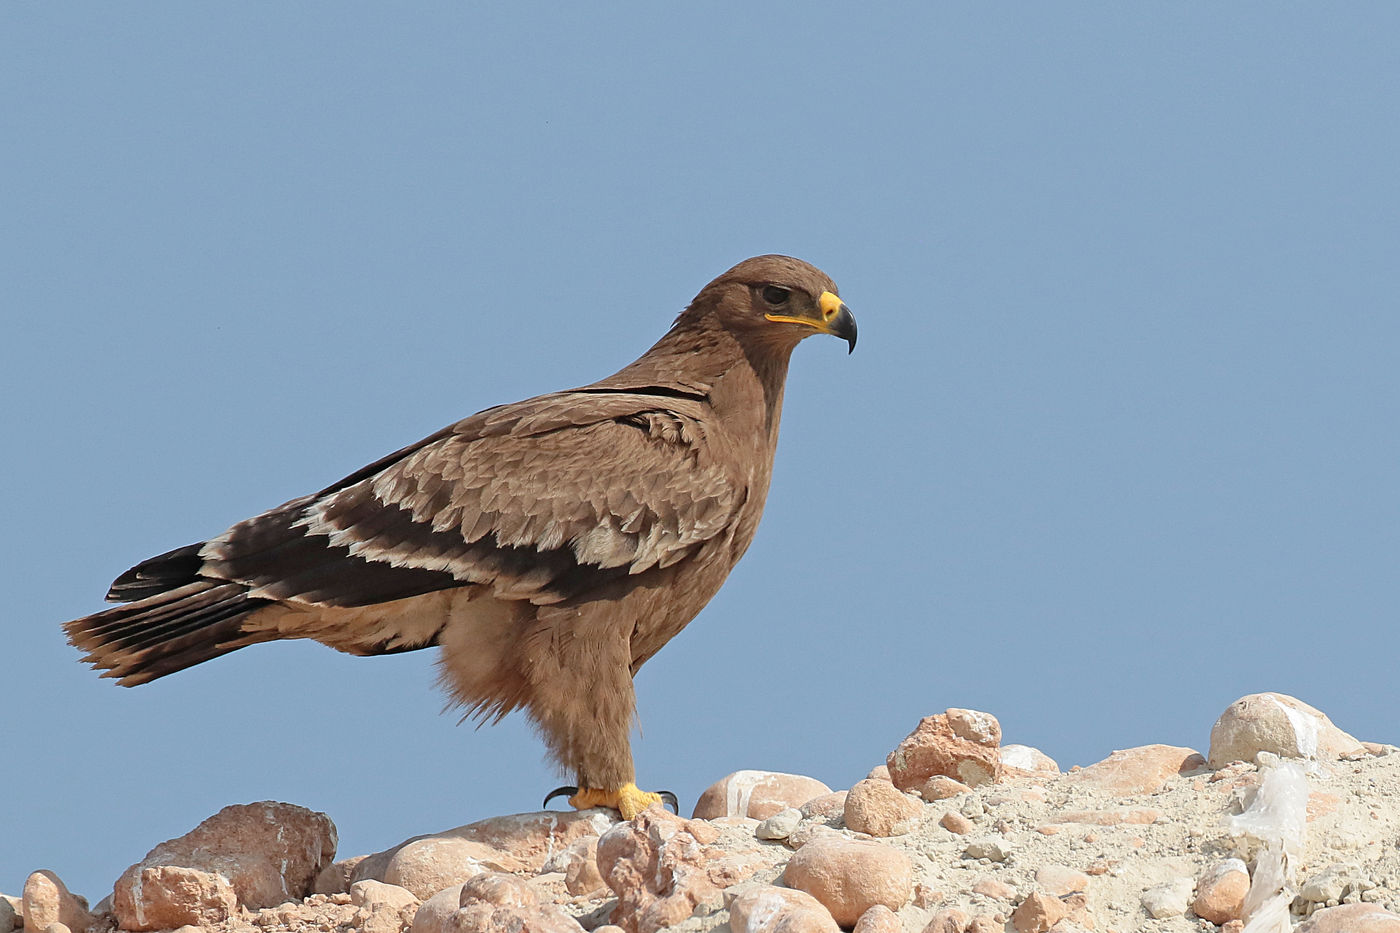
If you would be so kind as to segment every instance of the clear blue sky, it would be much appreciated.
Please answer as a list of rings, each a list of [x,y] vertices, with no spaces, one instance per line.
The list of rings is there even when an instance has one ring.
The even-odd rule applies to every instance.
[[[605,376],[644,351],[706,281],[745,256],[776,250],[809,259],[834,276],[861,324],[860,348],[809,340],[795,356],[773,489],[756,543],[709,609],[640,673],[639,781],[693,802],[704,785],[739,767],[805,772],[842,788],[865,774],[923,715],[962,705],[998,714],[1007,740],[1039,746],[1066,767],[1147,742],[1206,747],[1213,718],[1238,695],[1268,689],[1297,694],[1364,739],[1397,741],[1400,400],[1400,9],[1393,4],[754,5],[366,3],[10,3],[0,4],[0,237],[4,640],[0,663],[0,891],[17,894],[29,870],[51,868],[95,902],[145,850],[227,805],[272,797],[329,812],[348,856],[494,814],[532,809],[559,781],[521,719],[476,731],[441,713],[431,652],[362,661],[307,642],[260,646],[131,691],[98,679],[63,640],[58,623],[98,609],[108,581],[139,559],[206,537],[481,408]]]

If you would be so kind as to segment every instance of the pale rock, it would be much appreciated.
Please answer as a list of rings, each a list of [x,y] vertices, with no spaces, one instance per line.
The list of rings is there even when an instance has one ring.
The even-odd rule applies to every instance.
[[[483,872],[515,872],[527,870],[526,864],[511,854],[497,849],[485,843],[457,837],[428,837],[402,846],[393,854],[384,870],[382,881],[405,888],[421,900],[425,900],[447,887],[462,883]]]
[[[540,872],[551,858],[580,837],[599,835],[619,822],[614,810],[590,809],[582,811],[539,811],[494,817],[441,832],[413,837],[386,850],[363,858],[355,867],[350,877],[350,882],[368,879],[393,882],[387,875],[388,867],[399,851],[408,846],[428,840],[451,839],[479,843],[509,855],[530,872]]]
[[[1010,854],[1010,850],[1005,841],[995,837],[988,836],[969,840],[963,850],[966,857],[974,859],[987,859],[993,862],[1004,862]]]
[[[1010,901],[1016,896],[1016,889],[1006,882],[993,878],[980,878],[971,888],[972,892],[992,899]]]
[[[1353,903],[1318,910],[1306,921],[1297,927],[1295,933],[1400,933],[1400,916],[1371,903]]]
[[[831,788],[816,779],[800,775],[765,771],[747,770],[732,773],[707,788],[698,799],[692,814],[693,818],[710,819],[728,816],[744,816],[762,820],[788,807],[800,808],[804,804],[816,797],[831,793]]]
[[[1061,773],[1058,764],[1041,750],[1029,746],[1017,744],[1000,746],[1001,764],[1006,768],[1030,774],[1055,775]]]
[[[844,927],[854,924],[865,911],[879,903],[896,911],[907,902],[912,891],[913,871],[911,860],[905,853],[873,840],[849,839],[838,836],[816,839],[797,851],[788,862],[783,875],[786,885],[808,892],[824,905],[838,924]]]
[[[412,933],[447,933],[448,919],[460,908],[462,885],[454,885],[435,894],[423,902],[415,914],[412,925]]]
[[[112,908],[123,930],[171,929],[187,924],[205,925],[228,917],[230,896],[242,907],[255,910],[301,899],[308,894],[316,877],[334,858],[337,841],[336,829],[327,815],[289,804],[268,801],[226,807],[185,835],[157,845],[142,860],[126,870],[115,885]]]
[[[941,774],[932,776],[916,791],[923,800],[930,801],[950,798],[960,794],[970,792],[971,788],[956,779]]]
[[[882,904],[878,904],[871,907],[861,914],[853,929],[853,933],[903,933],[903,926],[897,914],[888,907]]]
[[[653,807],[606,832],[599,841],[597,859],[600,875],[618,898],[612,919],[631,933],[650,933],[673,926],[691,916],[698,909],[716,909],[723,903],[722,890],[748,879],[760,864],[741,855],[727,855],[723,849],[703,841],[715,839],[716,828],[700,820],[682,818]]]
[[[93,920],[85,899],[71,893],[57,875],[51,871],[43,870],[31,873],[22,888],[21,915],[26,930],[43,930],[51,924],[61,923],[73,930],[83,931]]]
[[[1162,788],[1169,779],[1183,772],[1195,770],[1205,766],[1205,759],[1193,749],[1166,745],[1149,745],[1114,752],[1108,758],[1068,775],[1065,780],[1069,783],[1088,786],[1116,796],[1127,796],[1151,794]]]
[[[525,933],[583,933],[580,924],[554,903],[539,903],[538,897],[526,882],[512,875],[496,872],[484,872],[463,884],[460,893],[460,908],[447,919],[447,933],[495,933],[499,931],[521,931]]]
[[[1004,933],[1005,925],[1004,917],[997,915],[981,914],[973,918],[967,928],[967,933]]]
[[[1338,863],[1330,865],[1310,875],[1303,883],[1299,891],[1299,896],[1306,901],[1318,904],[1335,904],[1352,894],[1359,894],[1374,887],[1374,883],[1365,876],[1358,865],[1350,863]]]
[[[361,855],[333,862],[320,872],[313,883],[311,893],[328,895],[348,892],[356,869],[368,856]]]
[[[1196,880],[1196,894],[1191,906],[1193,911],[1200,917],[1216,925],[1222,925],[1230,920],[1241,919],[1241,910],[1250,885],[1250,879],[1247,867],[1241,859],[1230,858],[1213,865]]]
[[[420,904],[420,899],[407,889],[399,886],[371,880],[354,883],[349,889],[350,903],[358,907],[374,910],[382,908],[397,911],[412,908],[416,910]]]
[[[1244,927],[1243,921],[1239,920],[1232,920],[1222,925],[1220,929],[1220,933],[1243,933]]]
[[[1059,864],[1052,864],[1043,865],[1036,871],[1035,878],[1037,884],[1045,893],[1058,898],[1086,891],[1089,884],[1089,877],[1084,873]]]
[[[871,769],[867,776],[870,779],[877,779],[889,781],[890,779],[888,766],[885,764],[880,764]]]
[[[900,790],[909,791],[922,788],[935,774],[954,778],[971,787],[995,781],[1001,776],[1000,727],[992,715],[965,710],[951,709],[944,713],[923,718],[916,729],[889,754],[887,761],[891,780]]]
[[[959,812],[949,810],[940,819],[939,824],[951,833],[958,835],[965,835],[971,832],[975,825],[965,816]]]
[[[811,895],[799,890],[768,885],[758,885],[741,892],[729,905],[730,918],[729,926],[732,933],[839,933],[839,928],[825,907]]]
[[[1260,693],[1242,697],[1225,710],[1212,728],[1209,756],[1211,767],[1220,767],[1232,761],[1254,761],[1259,752],[1268,752],[1287,758],[1334,760],[1366,752],[1361,742],[1335,726],[1325,714],[1296,698],[1281,693]]]
[[[44,927],[42,933],[72,933],[71,929],[66,924],[55,921]]]
[[[575,896],[590,896],[605,892],[607,887],[598,867],[597,853],[599,838],[592,835],[573,841],[565,852],[562,859],[566,891]]]
[[[1040,892],[1035,892],[1025,898],[1012,913],[1011,922],[1017,933],[1046,933],[1068,916],[1068,909],[1060,899]]]
[[[0,933],[12,933],[19,924],[20,914],[9,896],[0,896]]]
[[[1057,813],[1055,823],[1049,825],[1082,824],[1102,826],[1131,825],[1147,825],[1158,821],[1162,816],[1161,811],[1154,808],[1132,807],[1124,807],[1105,810],[1075,811],[1064,811]]]
[[[965,933],[971,920],[965,912],[957,908],[946,908],[935,912],[931,917],[921,933]]]
[[[844,812],[848,791],[843,790],[820,795],[809,800],[798,809],[804,819],[820,819],[825,820],[841,816]]]
[[[1153,919],[1162,919],[1184,915],[1191,899],[1194,886],[1193,878],[1179,878],[1149,888],[1142,893],[1140,900],[1143,907]]]
[[[880,837],[904,834],[916,828],[922,813],[922,806],[919,801],[898,789],[890,781],[870,778],[857,782],[848,793],[844,809],[844,823],[848,829]]]
[[[765,840],[782,840],[788,838],[797,827],[803,818],[802,812],[798,809],[789,807],[776,813],[760,823],[755,829],[755,834],[757,838]]]

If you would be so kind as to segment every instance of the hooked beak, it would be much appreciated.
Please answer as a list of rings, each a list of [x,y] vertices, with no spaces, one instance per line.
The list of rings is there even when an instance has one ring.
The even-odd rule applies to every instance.
[[[770,321],[795,323],[811,327],[821,333],[829,334],[845,340],[848,344],[848,353],[853,352],[857,339],[857,327],[854,317],[849,309],[839,297],[830,291],[824,291],[819,298],[820,317],[812,317],[768,314],[764,316]]]

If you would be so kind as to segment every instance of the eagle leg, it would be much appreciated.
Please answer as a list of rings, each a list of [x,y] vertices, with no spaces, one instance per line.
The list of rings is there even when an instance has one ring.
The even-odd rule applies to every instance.
[[[543,806],[547,807],[551,800],[559,796],[568,796],[568,801],[575,809],[580,810],[596,807],[607,807],[618,810],[624,820],[629,820],[650,806],[659,803],[678,813],[678,801],[675,794],[669,791],[653,792],[642,791],[633,783],[629,782],[617,790],[609,791],[593,788],[580,788],[573,786],[564,786],[551,791],[545,798]]]

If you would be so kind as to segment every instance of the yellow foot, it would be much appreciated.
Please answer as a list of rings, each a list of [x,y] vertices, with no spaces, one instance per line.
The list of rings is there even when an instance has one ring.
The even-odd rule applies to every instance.
[[[615,790],[606,790],[594,788],[559,788],[544,799],[546,806],[554,796],[570,793],[568,803],[578,810],[600,807],[606,807],[618,810],[624,820],[631,820],[642,811],[655,804],[668,804],[674,809],[678,808],[675,795],[669,792],[654,793],[642,791],[634,783],[630,782]]]

